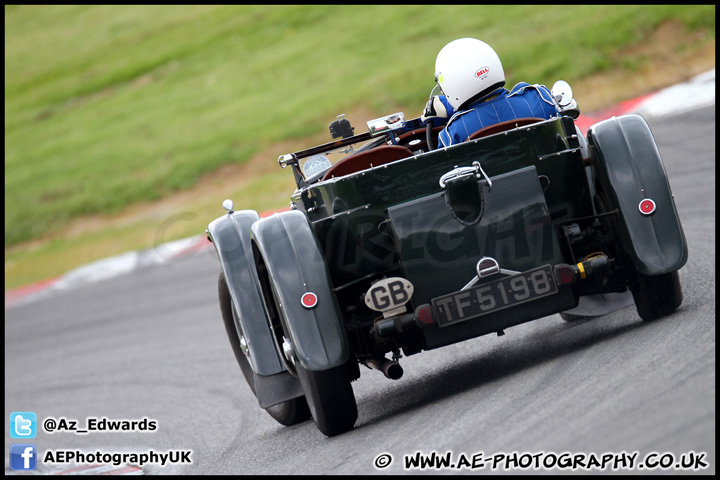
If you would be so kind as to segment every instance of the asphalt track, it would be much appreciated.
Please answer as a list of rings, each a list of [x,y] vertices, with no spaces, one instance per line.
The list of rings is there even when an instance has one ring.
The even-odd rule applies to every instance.
[[[632,306],[596,319],[567,323],[556,315],[506,330],[504,337],[487,336],[401,360],[406,375],[399,381],[386,380],[380,373],[364,369],[361,379],[353,384],[360,414],[355,430],[328,440],[309,421],[293,427],[282,427],[257,406],[236,364],[224,330],[217,301],[218,262],[208,249],[78,289],[72,289],[5,309],[5,435],[6,473],[11,440],[7,421],[13,411],[35,411],[40,425],[46,418],[77,420],[82,427],[88,417],[157,420],[156,431],[70,433],[40,431],[34,440],[42,459],[48,451],[75,449],[85,452],[127,452],[192,450],[192,465],[143,466],[144,473],[219,474],[404,474],[403,456],[450,452],[456,464],[463,452],[467,458],[517,452],[518,464],[499,464],[512,473],[549,473],[545,470],[512,468],[529,459],[521,454],[582,454],[637,453],[636,465],[652,453],[680,455],[695,452],[709,467],[696,473],[715,473],[715,105],[682,114],[648,119],[661,151],[689,245],[689,261],[680,272],[685,302],[674,315],[648,324],[641,321]],[[695,473],[689,470],[637,468],[616,473]],[[478,470],[428,469],[433,473],[493,473],[490,463]],[[56,473],[76,466],[39,463],[38,473]],[[374,466],[389,459],[380,454],[389,454],[393,461],[382,470]]]

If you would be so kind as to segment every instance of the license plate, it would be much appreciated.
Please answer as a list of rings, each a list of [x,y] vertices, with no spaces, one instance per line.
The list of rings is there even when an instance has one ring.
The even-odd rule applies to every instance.
[[[437,325],[442,327],[461,322],[557,293],[558,288],[555,282],[551,266],[547,265],[494,281],[474,286],[468,289],[435,298],[431,302],[437,314]]]

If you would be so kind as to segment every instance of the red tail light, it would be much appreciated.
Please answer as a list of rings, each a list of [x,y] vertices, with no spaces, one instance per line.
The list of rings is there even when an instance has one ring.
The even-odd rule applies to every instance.
[[[420,327],[424,326],[426,327],[435,324],[435,320],[433,317],[432,308],[429,304],[425,304],[418,307],[415,311],[415,318],[416,322]]]
[[[560,286],[564,286],[571,285],[575,282],[576,278],[576,270],[573,266],[569,265],[558,265],[554,267],[557,281]]]

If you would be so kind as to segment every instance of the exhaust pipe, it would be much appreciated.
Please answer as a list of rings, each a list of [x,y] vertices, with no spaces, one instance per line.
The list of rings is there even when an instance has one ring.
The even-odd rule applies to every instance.
[[[383,357],[379,358],[374,357],[368,359],[364,362],[367,366],[383,373],[386,378],[396,380],[401,378],[404,372],[402,367],[396,362]]]

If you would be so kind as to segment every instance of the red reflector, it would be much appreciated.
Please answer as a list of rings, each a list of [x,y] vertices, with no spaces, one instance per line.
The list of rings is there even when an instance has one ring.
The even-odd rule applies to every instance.
[[[425,326],[429,326],[435,323],[430,305],[422,305],[416,310],[415,315],[416,319],[420,324]]]
[[[318,299],[317,295],[311,292],[306,292],[301,298],[301,302],[303,306],[303,307],[308,308],[308,309],[313,308],[317,305],[318,301]]]
[[[576,271],[572,266],[568,265],[559,265],[555,267],[557,279],[560,285],[570,285],[575,282],[576,278]]]
[[[640,202],[639,207],[640,212],[644,215],[648,215],[652,214],[655,210],[656,209],[656,205],[654,201],[651,199],[647,198],[645,199],[644,199]]]

